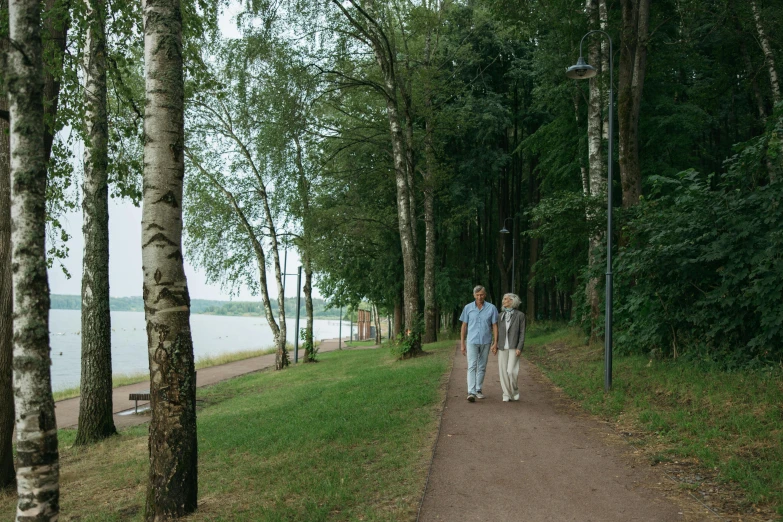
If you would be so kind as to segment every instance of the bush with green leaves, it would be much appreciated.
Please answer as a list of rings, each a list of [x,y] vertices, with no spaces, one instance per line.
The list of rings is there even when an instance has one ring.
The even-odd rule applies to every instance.
[[[299,332],[299,336],[301,341],[303,341],[302,346],[305,352],[305,358],[307,362],[317,362],[317,356],[319,348],[314,344],[312,334],[311,336],[308,328],[301,328]]]
[[[644,200],[627,216],[623,232],[626,242],[617,257],[615,265],[615,322],[618,332],[616,338],[618,349],[627,352],[658,350],[665,355],[682,355],[727,367],[764,365],[783,358],[783,238],[783,180],[774,177],[776,126],[767,133],[736,148],[738,152],[728,163],[724,175],[704,175],[692,170],[670,177],[659,176],[650,178],[650,197]]]
[[[422,342],[422,335],[424,331],[424,320],[422,315],[419,315],[414,322],[411,330],[398,333],[392,346],[392,353],[399,359],[405,359],[413,357],[420,353]]]

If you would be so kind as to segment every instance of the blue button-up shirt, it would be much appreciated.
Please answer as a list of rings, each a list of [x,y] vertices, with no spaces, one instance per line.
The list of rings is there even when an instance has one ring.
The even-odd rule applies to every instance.
[[[486,301],[480,311],[474,301],[465,306],[460,317],[460,321],[467,324],[467,331],[466,342],[469,344],[490,344],[492,341],[492,325],[497,324],[498,320],[498,312],[495,306]]]

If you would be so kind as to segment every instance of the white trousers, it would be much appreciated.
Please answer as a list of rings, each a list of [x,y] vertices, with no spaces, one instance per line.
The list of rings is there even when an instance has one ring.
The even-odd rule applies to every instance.
[[[506,350],[498,350],[498,364],[500,381],[503,393],[503,397],[504,401],[513,400],[519,400],[518,378],[520,359],[516,354],[515,349],[508,349]]]

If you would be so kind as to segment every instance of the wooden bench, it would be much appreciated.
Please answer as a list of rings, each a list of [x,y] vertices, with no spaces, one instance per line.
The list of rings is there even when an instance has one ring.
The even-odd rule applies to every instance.
[[[129,394],[129,400],[135,400],[135,408],[134,413],[138,413],[138,400],[143,400],[150,401],[150,390],[145,390],[147,391],[143,391]]]
[[[138,392],[129,394],[129,400],[134,400],[135,404],[134,413],[138,413],[138,400],[147,401],[151,401],[150,394],[150,390],[145,390]],[[194,372],[194,377],[197,377],[197,371]]]

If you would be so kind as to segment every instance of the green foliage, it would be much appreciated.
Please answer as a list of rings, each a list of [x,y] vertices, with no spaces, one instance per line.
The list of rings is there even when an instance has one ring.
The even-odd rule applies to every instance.
[[[622,332],[617,338],[618,346],[625,351],[638,352],[657,348],[670,355],[685,354],[693,359],[719,363],[727,367],[776,361],[783,357],[783,310],[779,304],[783,298],[783,182],[756,185],[750,164],[762,165],[763,137],[742,145],[723,176],[706,176],[690,170],[673,177],[651,177],[652,193],[628,216],[624,229],[629,239],[628,245],[620,252],[615,269],[618,275],[616,319]]]
[[[300,340],[303,341],[302,346],[305,352],[305,360],[308,362],[317,362],[317,357],[319,349],[318,346],[315,346],[312,335],[308,328],[301,328],[299,334]]]
[[[574,192],[561,192],[542,200],[531,212],[531,219],[541,225],[528,232],[529,236],[545,239],[540,259],[535,266],[536,279],[541,281],[554,280],[563,289],[569,289],[568,284],[582,274],[587,257],[588,237],[600,236],[605,227],[605,199],[584,196]]]
[[[399,332],[396,336],[391,348],[394,355],[399,359],[405,359],[416,356],[420,353],[422,346],[422,337],[424,330],[424,321],[423,316],[419,316],[413,323],[413,327],[407,331]]]

